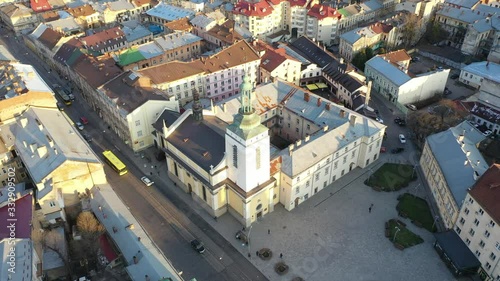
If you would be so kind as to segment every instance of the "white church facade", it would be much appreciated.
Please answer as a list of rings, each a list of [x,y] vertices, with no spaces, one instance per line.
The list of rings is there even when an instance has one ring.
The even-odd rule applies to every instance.
[[[277,80],[254,89],[245,76],[244,81],[240,86],[240,96],[215,105],[210,100],[200,100],[198,93],[192,104],[182,115],[167,110],[162,113],[155,124],[157,142],[165,153],[169,178],[179,187],[192,195],[193,200],[213,216],[220,216],[228,211],[244,225],[249,226],[257,219],[273,211],[276,204],[280,203],[288,210],[294,209],[307,199],[356,168],[363,168],[377,160],[385,129],[384,125],[342,107],[291,84]]]

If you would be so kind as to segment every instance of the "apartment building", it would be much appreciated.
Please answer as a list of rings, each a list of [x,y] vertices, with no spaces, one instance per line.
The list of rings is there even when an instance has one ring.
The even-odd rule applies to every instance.
[[[283,48],[275,48],[262,41],[254,40],[252,43],[252,47],[258,52],[261,57],[261,63],[259,73],[259,79],[260,83],[266,83],[272,81],[276,78],[278,78],[296,85],[300,85],[300,79],[302,63],[298,60],[286,54],[286,50]]]
[[[479,12],[463,8],[458,8],[449,6],[445,6],[436,12],[435,21],[441,25],[444,29],[450,33],[448,38],[443,42],[447,45],[457,48],[461,48],[462,44],[464,40],[468,25],[473,23],[478,20],[484,19],[485,15]]]
[[[464,53],[476,56],[477,55],[489,55],[490,52],[496,48],[496,43],[498,43],[498,39],[500,36],[500,8],[499,12],[492,16],[488,16],[482,19],[479,19],[468,25],[463,43],[460,50]]]
[[[463,67],[460,73],[459,80],[461,82],[477,89],[479,89],[484,79],[490,80],[500,85],[500,64],[495,63],[487,61],[478,62],[472,63]]]
[[[334,41],[338,35],[338,24],[342,16],[337,10],[327,5],[316,4],[310,7],[306,15],[305,35],[325,45],[331,45]]]
[[[256,37],[263,39],[267,36],[282,31],[286,29],[288,1],[280,0],[275,0],[269,1],[252,2],[242,1],[236,3],[232,12],[233,14],[233,18],[236,24],[241,25],[247,29]]]
[[[29,8],[20,3],[9,3],[0,7],[0,17],[2,21],[8,28],[16,33],[20,33],[25,34],[33,30],[38,24],[39,20],[36,14]]]
[[[467,194],[467,190],[472,187],[485,172],[488,168],[487,164],[477,147],[480,142],[484,140],[484,135],[466,120],[458,125],[447,130],[430,136],[427,139],[420,160],[420,165],[438,208],[442,222],[446,228],[450,229],[454,227]]]
[[[238,87],[241,82],[241,76],[248,73],[251,83],[255,86],[257,79],[258,70],[260,63],[260,57],[246,41],[242,40],[231,46],[226,48],[215,54],[207,57],[202,57],[197,60],[185,63],[176,61],[144,69],[137,71],[142,75],[150,78],[154,87],[165,91],[169,97],[172,96],[180,102],[181,106],[192,100],[194,91],[196,91],[203,96],[217,101],[225,99],[238,94]]]
[[[500,232],[499,228],[500,220],[500,215],[497,208],[500,197],[500,183],[498,179],[500,178],[500,165],[493,163],[467,192],[459,213],[458,218],[454,226],[455,231],[480,262],[482,266],[478,273],[486,280],[495,280],[500,279],[500,268],[497,261],[500,257]]]
[[[71,8],[67,8],[66,10],[69,14],[75,18],[75,19],[85,30],[94,28],[99,27],[101,23],[100,20],[100,13],[94,9],[91,5],[88,4],[84,4],[86,5]]]
[[[124,33],[120,27],[114,27],[109,29],[98,32],[88,36],[83,37],[79,39],[82,43],[84,48],[90,52],[99,54],[103,54],[116,51],[127,48],[127,41]]]

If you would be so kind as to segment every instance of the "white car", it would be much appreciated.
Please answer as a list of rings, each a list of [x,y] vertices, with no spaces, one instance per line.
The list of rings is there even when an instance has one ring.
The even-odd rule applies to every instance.
[[[483,132],[483,135],[486,136],[490,136],[492,133],[492,131],[490,130],[485,130],[487,131]]]
[[[378,121],[378,122],[383,124],[384,123],[383,119],[382,119],[378,117],[376,117],[375,120]]]
[[[412,104],[408,104],[405,106],[411,110],[416,111],[417,109],[415,105]]]
[[[399,134],[399,139],[402,144],[406,143],[406,139],[404,135],[403,134]]]
[[[147,186],[149,187],[150,186],[154,184],[155,183],[148,178],[149,177],[144,176],[142,178],[141,176],[141,181]]]
[[[84,130],[84,125],[80,122],[76,122],[75,125],[80,131]]]

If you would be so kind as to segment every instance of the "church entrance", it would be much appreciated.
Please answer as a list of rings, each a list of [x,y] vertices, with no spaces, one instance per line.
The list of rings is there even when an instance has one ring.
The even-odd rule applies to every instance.
[[[257,220],[261,219],[262,217],[262,211],[259,211],[257,214]]]
[[[350,165],[349,170],[350,171],[354,168],[355,164],[353,161]]]
[[[294,202],[294,204],[295,202],[294,207],[298,207],[299,203],[299,197],[297,197]]]

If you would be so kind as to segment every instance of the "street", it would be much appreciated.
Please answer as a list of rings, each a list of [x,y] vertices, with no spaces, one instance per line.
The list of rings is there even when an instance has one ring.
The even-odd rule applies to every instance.
[[[89,145],[102,160],[101,153],[105,150],[111,150],[127,165],[129,173],[121,177],[106,164],[104,165],[108,181],[118,195],[124,202],[162,252],[182,275],[185,280],[196,278],[200,280],[268,280],[261,273],[211,226],[173,192],[174,186],[157,176],[150,177],[156,182],[152,187],[146,187],[139,179],[143,174],[140,169],[138,155],[133,153],[127,146],[112,133],[97,115],[84,101],[80,93],[74,92],[76,98],[71,106],[65,106],[65,113],[75,122],[85,115],[89,122],[82,132],[89,134],[94,139]],[[58,84],[70,92],[72,84],[60,77],[26,47],[21,39],[17,40],[13,34],[8,33],[4,27],[0,32],[0,42],[22,63],[33,65],[50,88],[54,84]],[[190,241],[195,238],[200,239],[205,244],[207,251],[201,255],[191,248]],[[162,177],[166,177],[166,172],[162,170]]]

